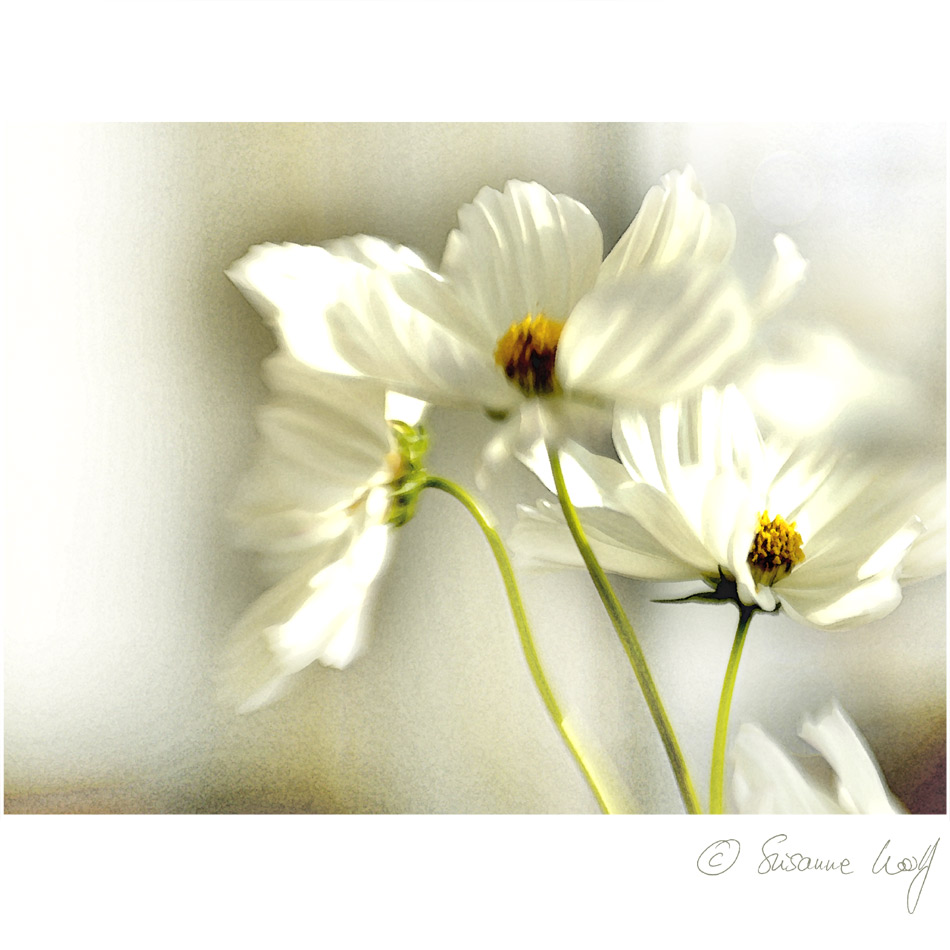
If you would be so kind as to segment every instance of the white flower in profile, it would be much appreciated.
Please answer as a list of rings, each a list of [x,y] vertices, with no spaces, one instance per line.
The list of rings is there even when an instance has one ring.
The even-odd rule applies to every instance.
[[[574,444],[567,447],[566,479],[583,524],[596,555],[607,571],[658,581],[705,580],[720,595],[769,612],[780,606],[793,618],[818,628],[841,629],[883,617],[901,602],[901,582],[912,578],[902,565],[909,550],[925,530],[921,515],[945,522],[944,474],[885,459],[875,466],[812,443],[794,448],[761,436],[746,401],[734,386],[720,392],[708,387],[686,401],[671,403],[648,413],[620,407],[615,414],[614,440],[621,462],[594,455]],[[523,561],[538,565],[581,564],[557,506],[544,500],[536,508],[522,508],[511,543]],[[914,580],[944,571],[943,554],[929,544],[913,557]],[[524,460],[550,486],[550,471],[542,451]]]
[[[888,789],[880,768],[862,735],[835,700],[816,717],[805,719],[799,731],[800,737],[821,754],[834,773],[831,789],[807,776],[777,744],[758,725],[744,724],[738,730],[731,754],[733,763],[732,796],[736,811],[741,814],[905,814],[906,810]]]
[[[232,511],[241,545],[259,552],[265,573],[275,583],[248,608],[233,632],[221,678],[222,696],[246,713],[277,699],[285,690],[290,677],[314,661],[342,669],[354,658],[363,643],[365,607],[371,587],[386,563],[393,527],[411,515],[412,494],[404,490],[417,472],[424,441],[414,428],[423,404],[401,397],[397,423],[388,422],[395,414],[384,387],[374,381],[319,374],[280,351],[264,361],[263,372],[271,396],[258,412],[260,439],[255,462],[240,489]]]
[[[511,180],[501,192],[487,187],[459,211],[459,226],[449,235],[439,273],[430,270],[413,251],[364,235],[310,247],[268,244],[255,247],[228,271],[229,277],[275,328],[292,354],[313,368],[380,379],[393,389],[434,403],[482,408],[494,416],[515,415],[499,448],[543,435],[554,439],[564,423],[560,410],[567,398],[608,405],[617,399],[656,405],[704,383],[744,346],[757,320],[778,307],[804,273],[804,263],[788,237],[776,236],[774,260],[757,293],[749,298],[729,266],[735,238],[735,220],[724,206],[706,204],[692,169],[668,174],[649,191],[637,216],[604,260],[601,229],[587,208],[569,197],[551,194],[539,184]]]

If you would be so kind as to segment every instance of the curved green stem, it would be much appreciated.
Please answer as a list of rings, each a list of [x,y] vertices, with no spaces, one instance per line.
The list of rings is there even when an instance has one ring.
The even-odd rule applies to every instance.
[[[631,623],[610,584],[590,545],[567,490],[557,450],[549,446],[548,455],[561,508],[576,545],[619,637],[644,695],[651,715],[662,740],[687,812],[691,814],[701,814],[701,808],[682,753]]]
[[[471,495],[459,485],[439,476],[427,475],[422,487],[439,489],[457,499],[469,512],[478,524],[490,545],[503,580],[527,664],[539,693],[564,742],[570,751],[589,786],[602,812],[610,813],[608,806],[575,740],[571,738],[565,725],[565,717],[556,700],[541,666],[510,560],[501,538]]]
[[[742,607],[731,652],[727,666],[718,710],[713,747],[710,783],[710,814],[723,814],[725,759],[726,741],[731,704],[739,665],[746,636],[754,612],[754,608]]]

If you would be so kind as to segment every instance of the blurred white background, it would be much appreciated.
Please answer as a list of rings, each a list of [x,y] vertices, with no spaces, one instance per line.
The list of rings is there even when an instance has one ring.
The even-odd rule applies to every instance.
[[[839,395],[858,396],[858,405],[837,420],[839,437],[879,454],[945,456],[946,128],[934,125],[313,125],[130,124],[17,126],[6,140],[5,423],[5,806],[8,811],[202,812],[211,811],[556,812],[597,810],[534,692],[489,552],[473,523],[449,498],[430,492],[397,540],[395,560],[378,590],[370,648],[348,671],[306,670],[291,697],[245,719],[215,705],[210,672],[230,626],[263,587],[251,558],[232,549],[223,513],[254,445],[253,409],[264,397],[258,366],[275,341],[222,272],[256,242],[311,243],[362,231],[411,245],[436,265],[458,209],[482,186],[529,178],[585,202],[600,222],[609,249],[661,173],[691,163],[711,201],[728,203],[738,223],[737,267],[754,278],[766,261],[776,229],[790,234],[811,264],[807,286],[768,332],[748,372],[751,393],[774,416],[808,395],[771,386],[786,359],[817,359],[830,394],[809,402],[817,425]],[[732,722],[758,721],[794,752],[797,720],[835,694],[863,730],[895,791],[914,809],[944,811],[946,676],[945,584],[942,577],[909,589],[900,608],[883,622],[832,635],[771,616],[754,621],[737,684]],[[650,811],[679,811],[676,790],[633,677],[585,575],[524,576],[523,589],[542,654],[559,691],[618,770],[631,804]],[[704,800],[716,705],[735,623],[732,609],[650,604],[661,590],[619,583]],[[431,469],[468,484],[491,423],[475,415],[433,412]],[[487,497],[504,526],[539,492],[531,476],[513,465],[502,471]],[[831,332],[862,348],[865,366],[818,335]]]

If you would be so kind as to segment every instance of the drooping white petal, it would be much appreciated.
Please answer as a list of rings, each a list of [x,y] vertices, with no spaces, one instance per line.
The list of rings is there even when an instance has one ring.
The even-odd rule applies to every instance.
[[[441,271],[458,296],[491,353],[500,336],[514,323],[540,311],[553,320],[565,320],[581,296],[593,286],[602,258],[602,236],[598,223],[583,205],[563,195],[553,195],[536,182],[509,181],[502,192],[486,187],[479,192],[473,203],[459,209],[459,227],[448,236]]]
[[[837,802],[806,777],[779,746],[758,725],[743,723],[737,731],[731,753],[733,765],[732,795],[737,812],[741,814],[841,814],[843,810]]]
[[[848,579],[834,583],[825,583],[819,572],[815,581],[794,577],[798,571],[796,567],[788,577],[774,585],[773,589],[789,616],[805,624],[827,630],[841,630],[880,619],[893,611],[899,604],[902,598],[901,586],[897,577],[898,569],[880,574],[866,580]]]
[[[801,737],[820,752],[836,773],[839,803],[845,812],[853,814],[901,814],[905,811],[888,789],[881,771],[865,741],[853,723],[837,702],[833,701],[817,718],[806,717],[800,730]]]
[[[251,605],[234,630],[220,684],[223,699],[238,704],[241,712],[252,711],[278,698],[284,692],[289,677],[315,661],[342,668],[353,659],[361,643],[361,617],[369,589],[384,564],[390,533],[386,525],[375,525],[355,534],[342,554],[334,547],[319,551],[311,561],[267,591]]]
[[[631,483],[621,488],[615,496],[627,514],[635,521],[678,561],[693,565],[695,577],[710,577],[718,575],[717,561],[703,543],[694,525],[684,515],[683,511],[669,495],[646,484]]]
[[[735,220],[725,206],[707,204],[692,168],[687,166],[683,172],[674,171],[663,176],[660,182],[649,190],[637,215],[605,260],[597,282],[609,281],[628,273],[649,267],[667,267],[690,261],[701,263],[705,266],[718,267],[729,259],[735,242]]]
[[[625,470],[619,462],[590,452],[581,445],[571,441],[561,446],[560,457],[562,471],[570,500],[577,508],[598,507],[618,508],[617,493],[628,480]],[[552,494],[557,494],[546,444],[542,441],[537,441],[525,452],[519,454],[519,460],[532,471]]]
[[[361,525],[350,510],[338,509],[331,512],[312,512],[298,507],[291,501],[262,493],[258,505],[233,509],[231,514],[234,525],[234,540],[238,546],[257,552],[259,567],[263,576],[271,582],[280,581],[314,559],[315,552],[326,549],[331,543],[341,545],[341,555]]]
[[[554,492],[553,481],[547,455],[547,447],[570,451],[577,445],[575,438],[583,438],[590,443],[605,446],[609,444],[611,413],[607,407],[553,398],[526,399],[518,412],[501,423],[495,436],[491,438],[484,449],[476,475],[476,481],[480,490],[487,490],[491,477],[504,460],[513,457],[517,458],[538,476],[548,489]],[[578,504],[596,504],[591,494]],[[584,497],[587,489],[581,488],[575,479],[575,485]],[[566,471],[572,467],[572,461],[565,460]]]
[[[752,317],[739,287],[729,275],[721,271],[685,265],[658,271],[647,271],[600,284],[579,302],[562,330],[555,369],[564,389],[616,401],[651,406],[676,398],[702,384],[736,354],[748,340]]]
[[[585,508],[578,511],[587,538],[604,571],[640,578],[663,581],[687,580],[696,576],[695,565],[677,559],[667,546],[660,542],[629,517],[617,512],[600,508]],[[535,508],[519,506],[518,520],[510,538],[510,545],[520,566],[531,568],[573,567],[582,568],[584,564],[557,504],[540,500]]]
[[[222,700],[238,706],[241,712],[250,712],[279,698],[285,691],[289,677],[315,661],[331,666],[343,667],[353,659],[361,641],[361,614],[370,587],[384,565],[390,533],[385,525],[375,525],[352,534],[342,547],[334,542],[317,551],[307,563],[262,594],[246,611],[233,631],[218,682]]]

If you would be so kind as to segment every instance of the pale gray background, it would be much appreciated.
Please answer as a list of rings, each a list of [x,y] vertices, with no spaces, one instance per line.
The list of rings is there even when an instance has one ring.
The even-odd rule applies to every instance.
[[[371,648],[345,673],[312,667],[282,704],[243,720],[214,705],[210,672],[229,627],[262,588],[251,559],[231,548],[222,512],[252,453],[254,408],[264,396],[257,371],[274,340],[222,272],[252,244],[268,240],[310,243],[360,231],[412,245],[436,264],[458,208],[484,186],[526,177],[583,201],[599,219],[609,248],[629,222],[648,187],[671,168],[693,164],[710,200],[729,203],[738,221],[737,266],[757,275],[776,229],[788,231],[812,265],[807,287],[763,343],[763,358],[790,352],[821,358],[795,326],[836,326],[902,383],[870,393],[840,435],[879,451],[943,456],[945,368],[945,130],[942,126],[504,125],[180,125],[25,126],[10,130],[6,143],[5,460],[5,787],[7,811],[294,811],[479,812],[590,811],[596,808],[533,692],[491,558],[474,525],[450,499],[431,493],[396,543],[396,559],[377,591]],[[942,577],[910,590],[898,612],[877,624],[839,635],[804,629],[781,617],[756,619],[740,670],[732,721],[758,720],[791,748],[800,715],[836,695],[863,729],[897,793],[942,812],[946,693],[945,587]],[[678,810],[676,791],[626,661],[584,575],[525,576],[523,590],[552,679],[623,775],[630,801],[648,810]],[[730,609],[649,605],[658,592],[630,582],[620,585],[704,799],[712,728],[736,616]],[[477,416],[435,411],[432,469],[467,482],[491,424]],[[513,466],[503,470],[488,497],[505,526],[516,503],[538,493],[531,477]]]

